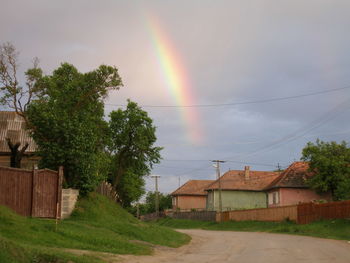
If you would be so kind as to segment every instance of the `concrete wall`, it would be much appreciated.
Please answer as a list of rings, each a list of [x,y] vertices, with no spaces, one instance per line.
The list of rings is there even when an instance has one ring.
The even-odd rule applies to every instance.
[[[61,218],[64,219],[69,217],[73,211],[79,195],[79,190],[68,188],[70,189],[62,189],[62,201]]]
[[[186,195],[182,196],[183,195],[179,196],[172,197],[173,199],[173,209],[176,210],[180,209],[181,210],[189,210],[193,209],[200,210],[204,210],[206,207],[206,196],[189,196],[191,195],[185,196]]]
[[[242,209],[267,208],[267,197],[266,193],[262,192],[246,191],[222,191],[222,207],[223,211]],[[208,193],[207,209],[217,211],[219,210],[219,191],[215,190]]]

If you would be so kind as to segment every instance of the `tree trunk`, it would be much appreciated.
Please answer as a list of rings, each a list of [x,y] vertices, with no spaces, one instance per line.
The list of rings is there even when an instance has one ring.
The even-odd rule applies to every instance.
[[[14,168],[21,168],[21,161],[25,152],[29,145],[27,142],[24,147],[20,150],[19,149],[21,143],[19,142],[13,144],[9,138],[6,138],[7,142],[11,152],[10,161],[10,166]]]

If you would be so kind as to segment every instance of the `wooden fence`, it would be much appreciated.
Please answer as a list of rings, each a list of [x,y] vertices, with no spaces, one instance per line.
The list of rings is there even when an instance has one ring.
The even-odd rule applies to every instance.
[[[111,184],[107,182],[102,182],[96,189],[95,191],[100,194],[105,196],[112,200],[112,201],[117,202],[119,201],[119,197],[118,195]]]
[[[291,205],[293,206],[288,206],[268,208],[264,208],[244,210],[226,211],[227,212],[218,213],[216,220],[219,221],[228,221],[232,220],[237,221],[270,221],[275,222],[282,221],[288,219],[288,220],[297,221],[297,205]]]
[[[216,219],[216,214],[218,214],[214,211],[194,211],[190,212],[173,212],[172,217],[176,219],[188,219],[192,220],[209,221],[215,221]]]
[[[58,172],[46,169],[40,170],[28,170],[5,167],[0,167],[0,204],[9,207],[20,215],[27,216],[49,218],[60,218],[61,214],[61,199],[62,189],[63,169],[61,166]]]
[[[346,201],[334,202],[320,204],[310,203],[298,204],[298,215],[297,222],[300,224],[306,224],[317,220],[324,219],[350,218],[350,200]]]
[[[220,213],[217,213],[216,220],[217,221],[221,222],[233,220],[236,221],[272,221],[277,222],[282,221],[287,219],[295,222],[299,224],[306,224],[317,220],[324,219],[350,218],[350,199],[349,201],[333,202],[326,203],[322,204],[310,203],[304,203],[296,205],[276,207],[270,208],[266,208],[243,210],[228,211]]]
[[[163,211],[161,211],[158,213],[155,212],[153,213],[142,215],[140,216],[140,220],[145,221],[152,221],[157,220],[157,219],[166,217],[166,213]]]

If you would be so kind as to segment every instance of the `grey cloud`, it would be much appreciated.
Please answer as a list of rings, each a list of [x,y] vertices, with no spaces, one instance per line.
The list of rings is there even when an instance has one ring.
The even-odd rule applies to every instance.
[[[350,85],[350,55],[348,51],[350,37],[348,33],[350,1],[309,0],[281,1],[206,1],[202,0],[188,1],[118,1],[114,0],[102,1],[38,1],[1,0],[0,21],[1,41],[12,41],[21,52],[21,69],[25,70],[34,56],[39,57],[45,72],[49,73],[62,62],[66,61],[75,64],[81,71],[87,71],[103,63],[118,66],[125,85],[121,90],[111,93],[107,102],[111,104],[125,104],[128,97],[142,105],[172,105],[176,103],[169,91],[159,63],[147,22],[149,17],[155,17],[176,50],[183,68],[188,76],[190,87],[195,95],[195,104],[212,104],[238,102],[295,95]],[[279,163],[285,165],[300,157],[300,152],[305,143],[318,137],[325,140],[350,140],[347,104],[324,124],[288,143],[284,143],[268,148],[275,140],[285,138],[323,116],[337,105],[349,98],[349,89],[337,92],[285,101],[227,107],[199,108],[189,109],[198,111],[205,138],[199,145],[188,141],[186,131],[178,109],[146,108],[158,128],[158,144],[166,146],[163,152],[164,161],[155,167],[153,173],[162,175],[161,186],[168,193],[177,187],[177,175],[182,174],[181,180],[213,178],[215,172],[209,160],[219,158],[230,158],[235,161],[277,165]],[[241,169],[245,164],[231,162],[223,165],[223,171],[230,169]],[[274,170],[274,166],[252,165],[252,169]],[[106,106],[107,113],[117,106]],[[177,160],[182,159],[195,161],[166,161],[170,159]],[[260,150],[257,154],[250,154]]]

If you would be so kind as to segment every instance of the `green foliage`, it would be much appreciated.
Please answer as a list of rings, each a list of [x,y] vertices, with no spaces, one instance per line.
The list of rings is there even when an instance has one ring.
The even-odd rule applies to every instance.
[[[59,222],[57,229],[56,231],[55,220],[51,220],[34,218],[26,218],[16,214],[6,207],[0,207],[0,262],[53,262],[57,259],[61,260],[56,262],[69,262],[69,259],[74,262],[106,262],[92,258],[94,254],[98,258],[100,254],[97,252],[106,252],[120,254],[152,254],[152,244],[177,247],[188,242],[189,236],[174,231],[168,228],[141,222],[128,213],[118,205],[103,196],[92,193],[90,195],[79,200],[76,208],[71,218]],[[92,256],[76,256],[66,253],[67,249],[76,249],[93,251]],[[48,259],[52,258],[52,261],[34,261],[28,259],[37,259]],[[144,242],[136,242],[132,240],[139,240]],[[11,261],[12,257],[16,259]]]
[[[121,81],[116,68],[103,65],[93,71],[86,73],[81,73],[72,65],[65,63],[55,70],[52,75],[43,77],[38,80],[36,85],[42,92],[38,100],[33,101],[29,106],[27,114],[32,127],[32,135],[38,147],[41,158],[40,166],[56,170],[58,166],[63,165],[66,179],[69,186],[79,188],[82,194],[92,191],[102,176],[106,175],[106,171],[101,171],[103,162],[108,158],[103,153],[106,142],[106,135],[107,125],[103,119],[104,111],[103,101],[109,89],[119,89]]]
[[[150,173],[153,164],[157,163],[161,160],[160,152],[162,148],[153,146],[156,141],[156,128],[153,124],[152,119],[148,116],[147,112],[143,111],[135,102],[128,100],[128,104],[125,110],[119,109],[110,113],[109,129],[110,139],[108,146],[112,156],[113,167],[110,179],[113,185],[117,191],[122,201],[124,207],[130,206],[132,202],[138,200],[144,193],[144,176]]]
[[[146,201],[145,203],[135,204],[127,209],[129,212],[136,216],[137,214],[137,205],[139,210],[139,214],[142,215],[148,214],[156,212],[155,203],[156,193],[154,192],[149,191],[146,196]],[[172,200],[171,196],[167,194],[159,193],[159,211],[164,211],[164,210],[172,208]]]
[[[159,193],[159,211],[164,211],[164,210],[172,208],[172,199],[170,195],[168,194]],[[147,207],[146,213],[151,213],[156,212],[155,203],[156,196],[156,192],[151,192],[151,191],[147,193],[145,206]]]
[[[350,199],[350,149],[345,141],[339,144],[335,142],[325,142],[317,140],[315,144],[310,142],[305,147],[302,152],[302,160],[310,162],[310,170],[314,172],[314,176],[308,180],[309,185],[313,188],[319,191],[324,192],[330,191],[332,193],[334,200],[343,200]]]

